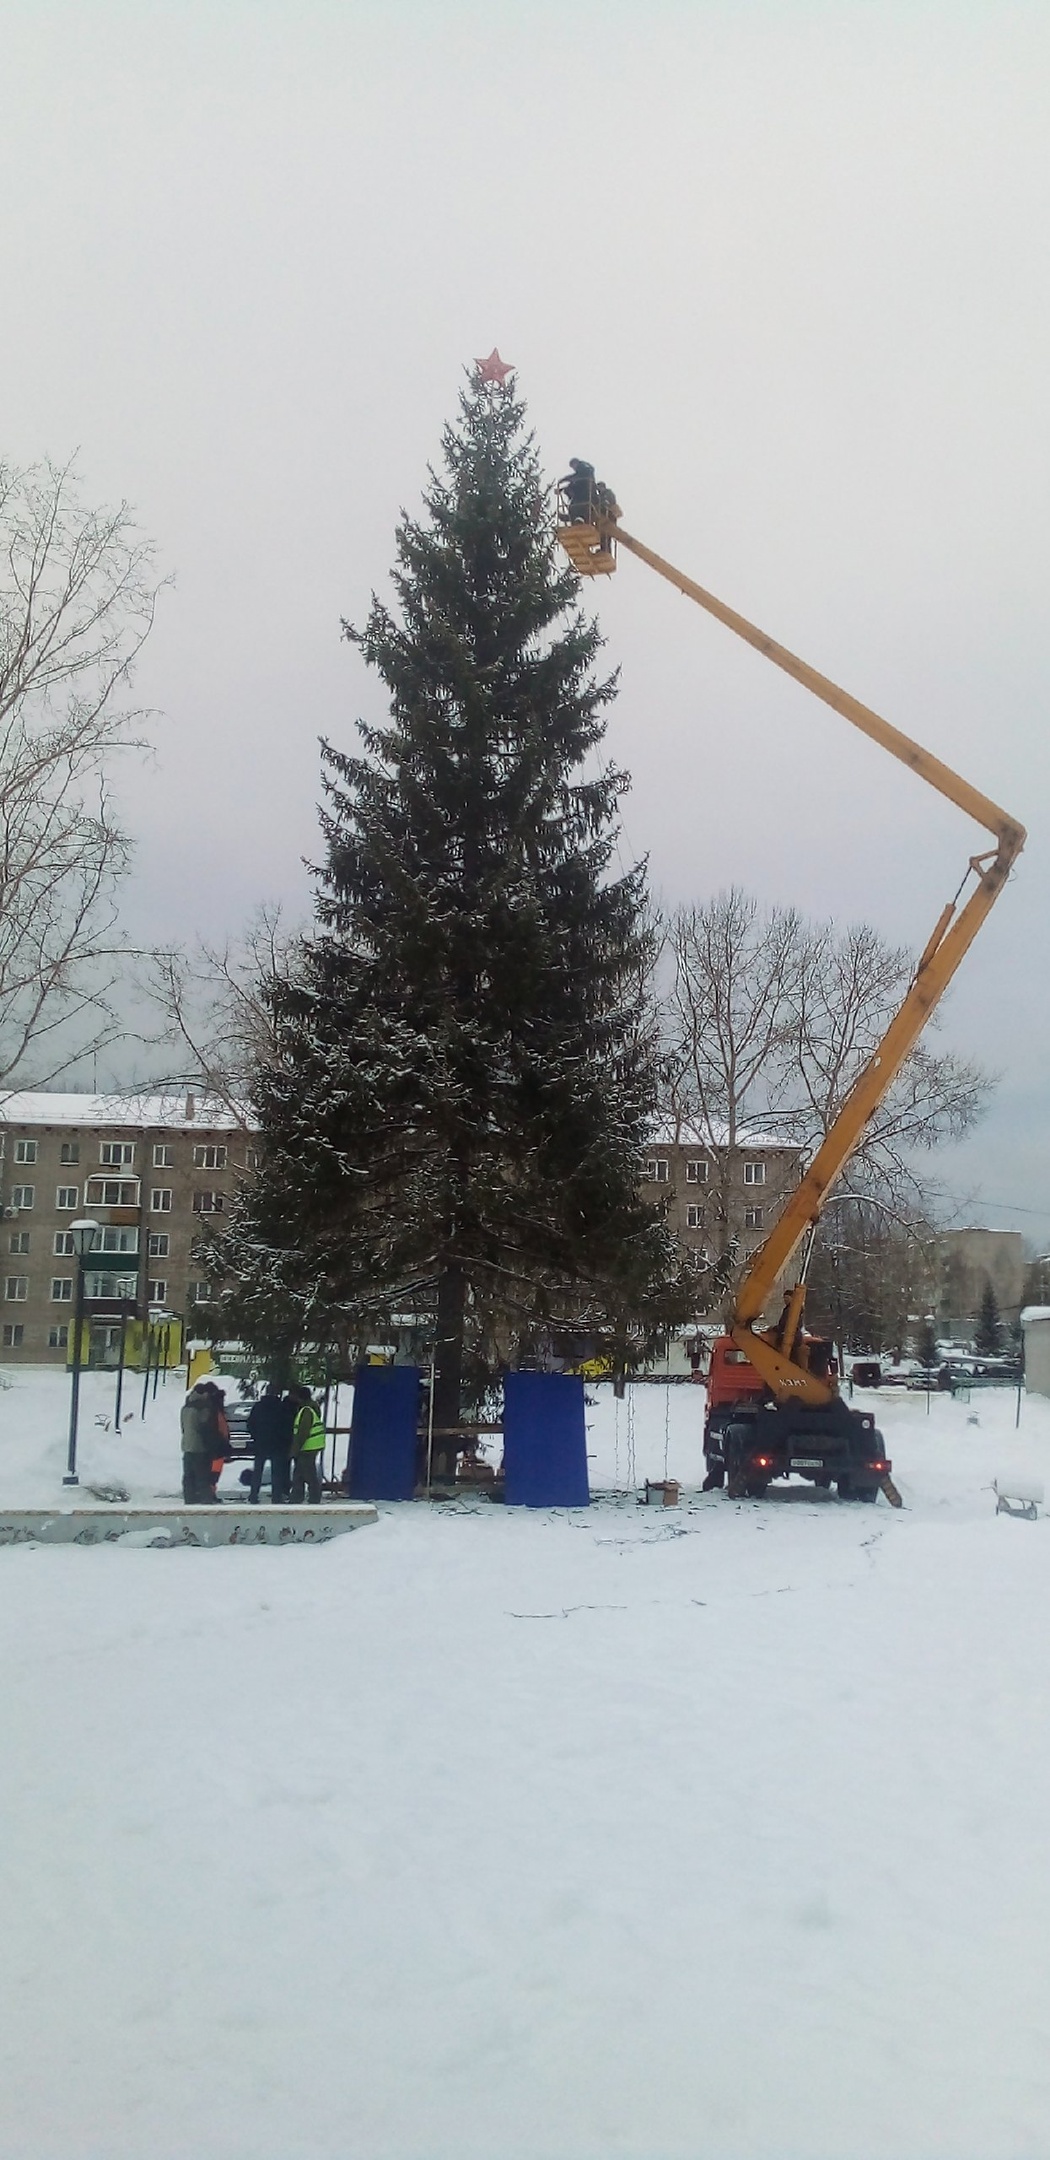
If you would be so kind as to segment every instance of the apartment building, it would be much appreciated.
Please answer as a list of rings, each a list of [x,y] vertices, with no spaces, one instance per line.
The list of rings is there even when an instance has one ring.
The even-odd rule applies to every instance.
[[[183,1317],[207,1290],[190,1250],[201,1223],[225,1210],[240,1178],[255,1167],[251,1135],[226,1109],[200,1095],[21,1093],[0,1100],[0,1362],[66,1363],[77,1290],[71,1222],[88,1215],[99,1224],[94,1262],[85,1265],[85,1307],[92,1364],[114,1362],[123,1311],[143,1319],[165,1313]],[[796,1145],[748,1131],[731,1146],[682,1124],[655,1131],[642,1166],[643,1181],[668,1196],[670,1225],[696,1262],[701,1293],[706,1269],[735,1241],[740,1264],[761,1243],[787,1192],[798,1183],[803,1159]],[[717,1317],[721,1300],[712,1287],[710,1305],[697,1315]]]
[[[142,1318],[163,1313],[183,1316],[206,1290],[190,1251],[201,1222],[224,1211],[239,1179],[255,1166],[250,1137],[228,1111],[200,1096],[21,1093],[0,1100],[0,1362],[66,1362],[77,1287],[71,1222],[89,1215],[99,1224],[94,1261],[85,1265],[85,1306],[92,1363],[112,1362],[123,1310]]]
[[[730,1243],[735,1243],[739,1272],[764,1239],[788,1193],[798,1185],[804,1165],[803,1151],[795,1143],[747,1130],[738,1134],[734,1142],[681,1123],[656,1130],[642,1167],[645,1182],[667,1192],[669,1224],[694,1261],[702,1294],[705,1270],[717,1262]],[[709,1306],[700,1310],[699,1317],[718,1317],[723,1297],[712,1287]]]

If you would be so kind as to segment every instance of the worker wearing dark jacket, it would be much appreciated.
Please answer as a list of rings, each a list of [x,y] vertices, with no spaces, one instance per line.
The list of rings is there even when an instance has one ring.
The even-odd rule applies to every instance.
[[[210,1466],[220,1447],[220,1433],[216,1403],[205,1383],[198,1383],[189,1393],[182,1407],[180,1418],[183,1461],[183,1497],[186,1504],[211,1504],[215,1498]]]
[[[570,472],[558,484],[564,492],[570,523],[590,522],[594,514],[595,467],[588,462],[577,458],[570,458]]]
[[[293,1433],[293,1465],[291,1498],[293,1503],[301,1503],[307,1496],[312,1504],[321,1502],[321,1462],[325,1441],[323,1423],[307,1389],[300,1387],[289,1391],[296,1406]]]
[[[266,1461],[271,1463],[271,1499],[274,1504],[286,1503],[289,1493],[293,1428],[296,1412],[294,1403],[282,1395],[278,1384],[270,1381],[262,1395],[249,1411],[246,1422],[253,1449],[253,1468],[249,1490],[249,1501],[258,1503]]]

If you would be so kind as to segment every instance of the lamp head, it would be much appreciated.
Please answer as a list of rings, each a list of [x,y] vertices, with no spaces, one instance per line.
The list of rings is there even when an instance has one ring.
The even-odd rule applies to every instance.
[[[77,1257],[82,1259],[93,1249],[95,1239],[101,1226],[92,1218],[78,1218],[71,1223],[70,1228]]]

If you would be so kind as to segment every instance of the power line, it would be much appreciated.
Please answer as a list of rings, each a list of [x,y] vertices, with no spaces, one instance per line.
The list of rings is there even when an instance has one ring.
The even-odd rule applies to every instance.
[[[982,1198],[980,1204],[983,1209],[996,1209],[1005,1212],[1019,1212],[1036,1216],[1046,1217],[1050,1216],[1050,1201],[1043,1207],[1035,1208],[1023,1206],[1019,1204],[999,1202]]]

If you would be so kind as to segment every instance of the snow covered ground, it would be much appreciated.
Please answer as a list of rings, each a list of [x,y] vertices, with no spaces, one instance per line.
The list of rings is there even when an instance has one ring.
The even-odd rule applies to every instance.
[[[318,1549],[0,1551],[3,2015],[0,2025],[4,2160],[669,2160],[1020,2160],[1050,2154],[1050,1858],[1048,1853],[1050,1524],[996,1519],[990,1481],[1002,1461],[1050,1471],[1050,1403],[1027,1400],[1015,1435],[1013,1393],[879,1400],[905,1512],[782,1487],[761,1504],[698,1496],[700,1391],[645,1386],[618,1410],[604,1390],[590,1420],[596,1486],[677,1474],[687,1503],[673,1514],[606,1492],[588,1512],[531,1515],[477,1503],[383,1508],[377,1527]],[[55,1501],[64,1464],[65,1376],[16,1372],[0,1397],[0,1502]],[[84,1477],[121,1478],[138,1498],[178,1490],[176,1384],[118,1439],[102,1430],[113,1381],[90,1375],[84,1392]]]

